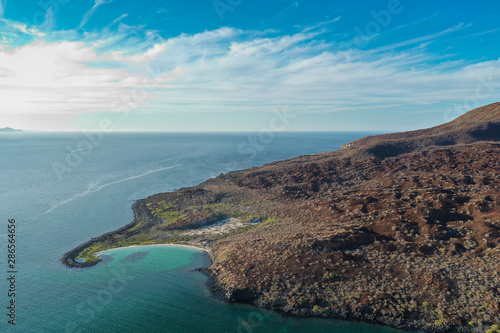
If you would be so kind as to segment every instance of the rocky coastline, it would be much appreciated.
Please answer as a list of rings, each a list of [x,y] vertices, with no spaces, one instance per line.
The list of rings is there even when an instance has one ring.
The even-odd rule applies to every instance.
[[[151,196],[134,203],[134,221],[124,227],[91,240],[66,253],[61,262],[70,267],[88,267],[100,262],[95,253],[109,248],[133,245],[176,243],[195,245],[209,250],[212,263],[207,271],[213,277],[213,291],[231,301],[248,303],[293,315],[341,318],[373,322],[401,329],[431,332],[500,332],[500,138],[498,132],[500,121],[500,102],[472,111],[447,124],[424,130],[371,137],[347,144],[341,150],[276,162],[260,167],[224,174],[193,187]]]

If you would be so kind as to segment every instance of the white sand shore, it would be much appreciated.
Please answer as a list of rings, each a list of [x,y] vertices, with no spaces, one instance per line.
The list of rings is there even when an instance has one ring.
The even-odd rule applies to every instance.
[[[99,256],[109,251],[120,249],[131,248],[151,247],[155,246],[166,247],[179,247],[190,248],[203,251],[209,254],[209,250],[201,247],[189,245],[177,244],[149,244],[147,245],[134,245],[123,247],[119,247],[97,252],[97,256]]]

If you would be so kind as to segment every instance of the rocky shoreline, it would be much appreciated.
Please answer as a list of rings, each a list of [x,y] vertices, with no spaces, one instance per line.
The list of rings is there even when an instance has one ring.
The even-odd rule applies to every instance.
[[[378,313],[367,313],[366,311],[338,309],[327,314],[319,314],[311,309],[302,309],[300,310],[277,306],[271,306],[256,295],[255,291],[242,294],[235,294],[233,289],[227,289],[227,287],[219,282],[217,277],[214,273],[207,269],[201,270],[210,277],[209,289],[210,287],[213,297],[222,300],[239,303],[250,304],[257,307],[276,311],[285,316],[300,317],[313,317],[326,319],[326,318],[346,320],[370,323],[377,325],[388,326],[397,329],[413,332],[429,332],[442,333],[447,332],[472,333],[485,332],[485,327],[468,327],[461,325],[456,325],[444,324],[440,326],[431,327],[414,320],[405,320],[392,316],[385,316]],[[495,332],[495,326],[492,330],[491,327],[487,332]]]
[[[126,226],[81,245],[66,254],[61,261],[71,267],[89,267],[100,261],[94,254],[109,248],[132,245],[175,243],[196,245],[210,250],[211,265],[207,271],[213,278],[213,289],[230,301],[243,302],[297,316],[312,316],[367,321],[403,329],[431,332],[500,332],[500,147],[498,131],[500,120],[500,102],[470,112],[450,123],[425,130],[362,139],[346,145],[342,150],[271,163],[262,167],[233,172],[208,180],[198,186],[150,196],[134,203],[134,221]],[[85,258],[85,262],[79,263],[76,258]]]
[[[90,261],[77,261],[77,257],[86,249],[90,247],[95,243],[107,240],[115,234],[125,232],[132,229],[138,225],[139,218],[142,215],[139,210],[139,204],[135,203],[132,207],[134,214],[134,220],[128,224],[116,230],[109,232],[98,237],[90,240],[65,253],[61,259],[61,262],[65,265],[72,268],[80,268],[91,267],[103,260],[98,257],[94,260]]]

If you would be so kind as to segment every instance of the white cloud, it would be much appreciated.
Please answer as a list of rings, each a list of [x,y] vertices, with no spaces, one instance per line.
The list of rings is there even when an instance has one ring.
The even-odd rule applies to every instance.
[[[189,71],[174,77],[169,75],[169,80],[155,97],[162,101],[161,110],[191,110],[199,108],[214,111],[235,111],[270,110],[270,106],[278,104],[292,105],[304,112],[330,112],[362,106],[370,108],[386,100],[405,105],[424,105],[463,100],[464,96],[473,94],[482,77],[495,73],[499,74],[500,63],[495,61],[472,65],[450,63],[435,64],[433,56],[416,50],[401,53],[387,52],[376,55],[368,51],[351,50],[352,60],[348,61],[344,56],[344,52],[335,51],[328,45],[311,41],[315,35],[300,34],[270,38],[258,38],[241,41],[236,30],[222,35],[216,31],[194,36],[183,36],[167,41],[167,47],[151,64],[162,73],[170,73],[175,68],[189,68]]]
[[[111,26],[117,23],[123,19],[129,16],[126,12],[125,14],[123,14],[112,22],[109,26]]]
[[[6,36],[2,36],[2,40],[0,42],[0,51],[4,50],[2,49],[7,49],[9,47],[9,43],[8,40]]]
[[[47,10],[45,17],[45,21],[42,25],[41,28],[42,30],[49,31],[55,28],[56,22],[54,11],[54,9],[55,8],[51,7]]]
[[[337,111],[415,105],[420,106],[461,101],[468,96],[475,97],[475,90],[484,78],[497,77],[500,73],[500,61],[490,61],[474,64],[465,64],[457,62],[436,62],[436,57],[419,49],[402,52],[390,50],[376,53],[353,49],[349,51],[350,60],[345,58],[345,52],[335,50],[335,45],[317,41],[315,34],[307,33],[275,37],[262,37],[260,33],[243,32],[229,27],[192,35],[183,35],[155,43],[132,56],[126,51],[97,52],[98,49],[117,42],[113,39],[96,36],[93,43],[75,42],[52,43],[37,41],[12,49],[0,49],[0,88],[1,96],[0,113],[83,113],[109,111],[125,96],[130,96],[136,90],[144,93],[144,86],[148,87],[142,104],[134,104],[138,111],[146,112],[193,111],[271,111],[275,105],[289,105],[293,111],[308,113],[332,112]],[[30,31],[25,25],[23,30]]]
[[[14,26],[14,27],[20,31],[26,34],[41,37],[45,36],[45,33],[40,32],[37,30],[33,28],[29,30],[26,24],[19,24]]]
[[[333,19],[321,22],[312,26],[307,27],[303,29],[303,32],[307,32],[318,29],[318,28],[322,28],[325,26],[338,22],[341,18],[341,16],[339,16]]]
[[[16,28],[20,30],[20,31],[24,33],[29,34],[29,32],[27,30],[26,25],[17,25]]]
[[[297,34],[292,36],[288,36],[271,38],[266,38],[256,39],[249,42],[235,43],[231,43],[231,53],[246,56],[258,56],[262,55],[269,56],[288,50],[299,43],[307,40],[311,40],[314,35],[312,34]]]
[[[95,0],[95,4],[94,5],[84,16],[80,24],[79,28],[82,28],[88,21],[92,16],[99,6],[103,5],[104,4],[112,2],[114,0]]]
[[[148,82],[143,74],[132,74],[123,69],[106,69],[88,67],[86,63],[100,60],[94,49],[80,42],[71,42],[49,43],[41,40],[30,44],[0,53],[0,62],[3,68],[8,68],[9,72],[0,82],[0,89],[2,93],[2,103],[0,107],[0,112],[20,113],[25,112],[48,112],[52,113],[63,112],[75,113],[102,110],[109,110],[112,104],[131,88],[140,86]]]
[[[155,44],[152,48],[148,49],[145,53],[132,55],[128,56],[124,55],[125,51],[112,51],[108,53],[111,59],[122,62],[126,62],[134,64],[138,64],[143,63],[154,60],[160,54],[164,52],[167,48],[167,44],[166,43],[162,44]]]
[[[408,40],[390,45],[384,46],[373,50],[372,52],[380,52],[390,50],[414,44],[416,44],[428,41],[433,41],[442,36],[470,27],[470,25],[466,25],[462,23],[437,33],[424,36]]]

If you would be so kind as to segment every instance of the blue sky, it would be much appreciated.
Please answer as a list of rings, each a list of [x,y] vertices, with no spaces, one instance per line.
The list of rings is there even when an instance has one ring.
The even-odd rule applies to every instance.
[[[368,1],[238,0],[169,1],[157,0],[46,0],[26,1],[0,0],[0,126],[39,130],[79,130],[109,128],[119,131],[257,131],[268,128],[279,114],[288,116],[285,131],[399,131],[433,126],[453,119],[472,108],[498,101],[500,56],[500,26],[498,22],[499,1],[482,1],[477,5],[462,1],[395,0]]]

